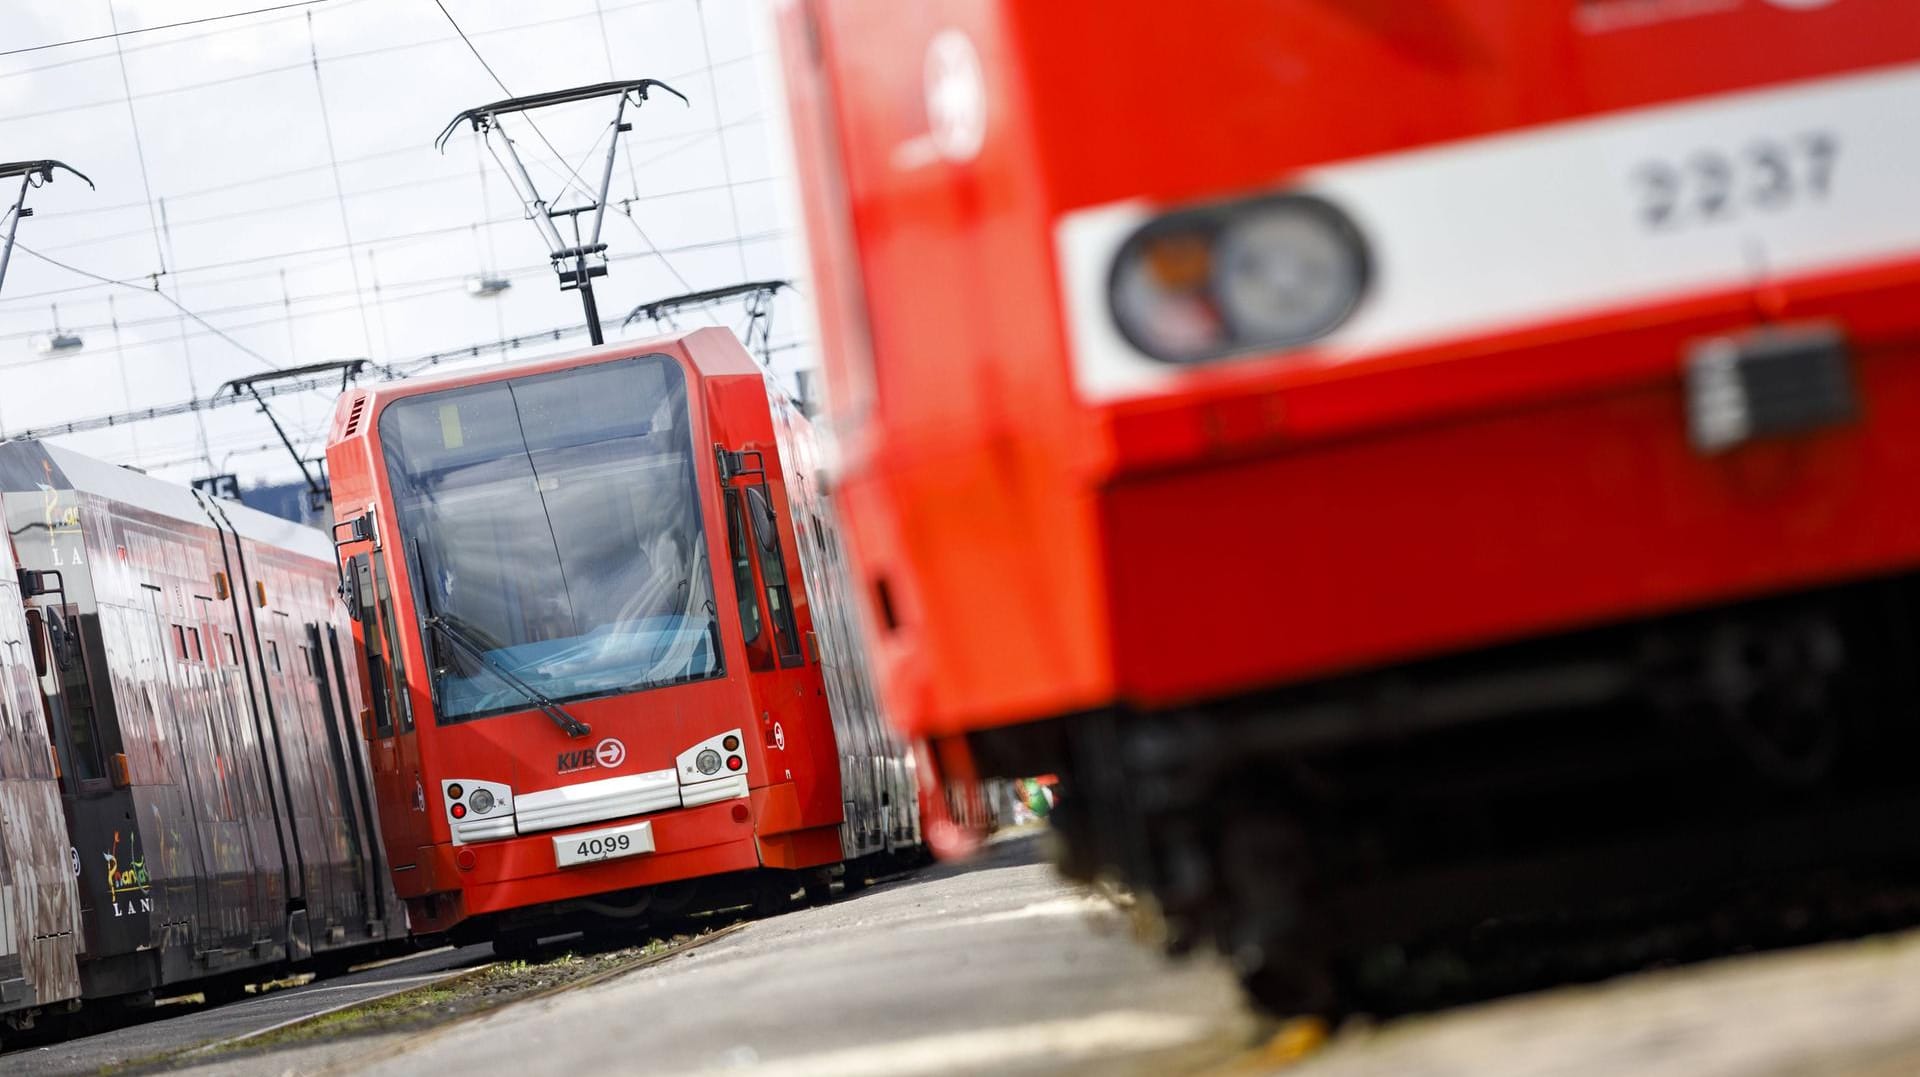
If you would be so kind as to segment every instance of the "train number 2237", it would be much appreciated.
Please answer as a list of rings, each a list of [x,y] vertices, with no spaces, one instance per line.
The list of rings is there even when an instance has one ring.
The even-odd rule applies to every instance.
[[[1787,139],[1757,141],[1734,153],[1708,148],[1679,158],[1648,160],[1635,169],[1633,176],[1639,195],[1639,215],[1644,226],[1660,230],[1731,220],[1757,212],[1775,212],[1824,201],[1831,190],[1840,142],[1830,134],[1818,131]]]

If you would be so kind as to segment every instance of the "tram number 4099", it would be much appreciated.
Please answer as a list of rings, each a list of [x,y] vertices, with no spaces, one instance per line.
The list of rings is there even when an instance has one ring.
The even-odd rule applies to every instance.
[[[649,823],[640,823],[626,826],[559,836],[553,839],[557,864],[563,867],[640,854],[654,850]]]

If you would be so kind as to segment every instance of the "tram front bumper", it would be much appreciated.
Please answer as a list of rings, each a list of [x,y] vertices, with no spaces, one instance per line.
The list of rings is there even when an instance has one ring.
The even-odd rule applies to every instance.
[[[420,883],[430,892],[461,891],[465,915],[471,916],[760,867],[752,814],[746,810],[746,798],[656,813],[645,816],[456,847],[449,844],[422,850],[418,861],[430,875]],[[650,825],[652,851],[562,868],[556,862],[555,841],[573,833],[590,834],[612,826],[643,821]]]

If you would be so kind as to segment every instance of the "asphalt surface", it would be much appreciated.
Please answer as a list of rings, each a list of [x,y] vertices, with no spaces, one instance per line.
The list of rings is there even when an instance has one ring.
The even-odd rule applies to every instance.
[[[1367,1028],[1344,1029],[1327,1050],[1286,1077],[1599,1077],[1731,1077],[1829,1074],[1880,1077],[1920,1074],[1920,931],[1727,959],[1625,977],[1594,986],[1563,988]]]
[[[415,955],[306,985],[278,990],[220,1007],[181,1004],[159,1007],[157,1019],[47,1046],[25,1046],[0,1054],[0,1073],[30,1077],[96,1073],[104,1069],[254,1033],[334,1008],[379,997],[395,990],[422,985],[493,959],[489,946],[479,945]]]
[[[215,1077],[261,1074],[596,1073],[748,1073],[783,1077],[1054,1073],[1234,1075],[1277,1073],[1288,1058],[1287,1077],[1534,1077],[1852,1074],[1879,1077],[1920,1073],[1920,932],[1719,960],[1372,1025],[1352,1022],[1303,1062],[1301,1030],[1259,1021],[1244,1009],[1230,974],[1209,959],[1168,962],[1131,938],[1125,916],[1103,900],[1060,883],[1031,836],[998,843],[973,864],[936,868],[819,906],[744,925],[725,937],[612,980],[508,1005],[431,1029],[358,1036],[253,1055],[182,1060],[194,1073]],[[423,957],[216,1010],[204,1010],[43,1050],[0,1056],[0,1073],[84,1073],[197,1042],[221,1039],[486,960],[484,948]]]
[[[1031,836],[995,844],[970,865],[936,868],[835,901],[751,923],[727,938],[605,983],[512,1005],[430,1032],[371,1037],[216,1063],[196,1072],[212,1073],[754,1073],[843,1077],[963,1073],[1056,1073],[1149,1074],[1195,1072],[1239,1056],[1255,1039],[1257,1024],[1242,1007],[1231,975],[1208,961],[1170,963],[1130,938],[1126,917],[1104,901],[1062,885]]]

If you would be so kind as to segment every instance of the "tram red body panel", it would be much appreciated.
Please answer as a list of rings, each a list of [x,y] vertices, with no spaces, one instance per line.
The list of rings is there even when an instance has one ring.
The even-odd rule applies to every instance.
[[[811,605],[813,535],[797,530],[766,377],[729,333],[706,330],[599,351],[357,391],[340,401],[328,452],[346,571],[366,582],[358,638],[372,670],[366,717],[398,887],[420,928],[751,868],[820,868],[872,850],[845,822],[868,807],[840,778],[848,715],[831,712],[821,667],[820,612]],[[537,677],[629,652],[680,664],[656,686],[620,691],[580,683],[544,689],[592,733],[576,738],[482,665],[519,665],[521,677]],[[587,608],[619,608],[599,627],[555,645],[472,630],[493,658],[431,691],[426,646],[435,645],[444,667],[466,645],[437,638],[430,622],[452,603],[451,624],[490,617],[531,639],[558,617],[578,627]],[[560,867],[555,838],[645,823],[650,852]],[[666,395],[606,400],[604,387],[559,408],[536,402],[581,378],[617,379],[646,377]],[[454,818],[452,785],[498,785],[488,811],[507,819],[504,831],[460,838],[485,812]],[[693,773],[688,759],[705,744],[740,769]],[[531,447],[486,456],[504,424]],[[692,792],[695,783],[737,779],[716,803]],[[518,467],[523,456],[529,473],[509,481],[486,478],[487,468]],[[462,700],[487,689],[500,695],[463,718]],[[522,521],[515,499],[536,495],[542,512]],[[354,519],[370,520],[372,540],[352,537]],[[546,559],[560,568],[543,588]],[[545,609],[563,591],[563,615]]]
[[[1532,635],[1908,569],[1920,562],[1920,518],[1906,494],[1920,479],[1912,422],[1920,408],[1920,212],[1902,132],[1920,115],[1920,22],[1901,0],[1670,6],[1610,0],[1377,4],[1341,0],[1193,5],[1171,18],[1162,4],[790,1],[779,12],[842,466],[839,489],[880,630],[874,643],[893,714],[912,734],[933,737],[1118,706],[1154,710]],[[1108,268],[1129,235],[1161,214],[1286,191],[1321,197],[1350,214],[1373,259],[1368,287],[1348,321],[1317,341],[1177,366],[1150,362],[1107,323]],[[1710,455],[1690,445],[1683,364],[1700,342],[1765,326],[1837,326],[1853,359],[1861,420]],[[1739,171],[1717,205],[1688,168],[1709,152],[1744,170],[1775,150],[1792,157],[1792,198]],[[1643,177],[1670,162],[1688,185],[1667,205]]]

